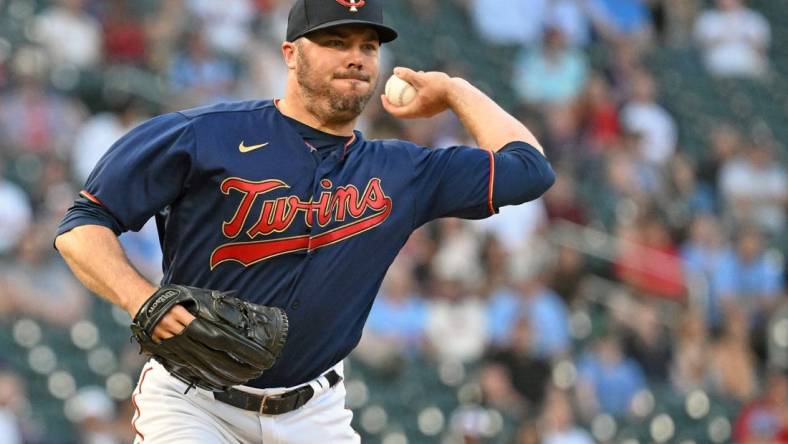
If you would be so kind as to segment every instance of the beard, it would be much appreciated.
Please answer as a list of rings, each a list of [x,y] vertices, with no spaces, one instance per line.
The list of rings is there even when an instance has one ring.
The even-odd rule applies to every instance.
[[[369,92],[364,93],[354,85],[349,92],[340,92],[333,88],[329,83],[321,81],[318,73],[314,72],[311,63],[300,49],[297,54],[298,66],[296,70],[296,78],[306,100],[304,102],[307,109],[325,123],[343,124],[352,121],[360,115],[376,90],[378,79],[372,79],[370,75],[359,72],[353,72],[334,74],[334,78],[353,78],[370,82]]]

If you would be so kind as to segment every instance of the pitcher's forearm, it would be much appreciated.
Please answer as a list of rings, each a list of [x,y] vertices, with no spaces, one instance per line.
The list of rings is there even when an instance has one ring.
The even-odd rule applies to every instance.
[[[116,236],[110,229],[96,225],[85,225],[76,228],[57,237],[55,245],[77,278],[90,290],[134,315],[141,304],[155,291],[156,287],[139,274],[128,261]]]
[[[522,141],[530,144],[544,154],[542,147],[531,132],[520,122],[504,110],[490,98],[474,86],[462,78],[452,78],[448,96],[449,106],[459,118],[461,122],[475,140],[480,147],[493,151],[497,151],[511,141]]]

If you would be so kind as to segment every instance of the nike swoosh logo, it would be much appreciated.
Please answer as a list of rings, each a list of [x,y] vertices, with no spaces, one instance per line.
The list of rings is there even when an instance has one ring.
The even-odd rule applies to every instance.
[[[262,148],[266,146],[271,142],[257,145],[247,146],[244,145],[244,141],[242,141],[239,145],[239,151],[242,153],[247,153],[257,149]]]

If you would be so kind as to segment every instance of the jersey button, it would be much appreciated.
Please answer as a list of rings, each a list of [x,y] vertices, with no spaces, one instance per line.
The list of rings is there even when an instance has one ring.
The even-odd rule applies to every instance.
[[[294,310],[299,308],[300,306],[300,300],[296,299],[291,304],[291,308],[294,309]]]

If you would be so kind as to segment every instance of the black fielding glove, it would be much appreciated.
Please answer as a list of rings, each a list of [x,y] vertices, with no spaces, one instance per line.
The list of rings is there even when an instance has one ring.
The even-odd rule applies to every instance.
[[[237,298],[225,292],[185,286],[168,284],[161,287],[142,305],[131,324],[132,335],[140,345],[142,353],[154,357],[174,376],[188,384],[212,391],[223,391],[234,385],[241,385],[260,376],[275,363],[285,344],[288,333],[288,320],[285,312],[279,308],[258,305]],[[156,342],[152,337],[155,326],[175,304],[180,304],[196,318],[179,335]]]

